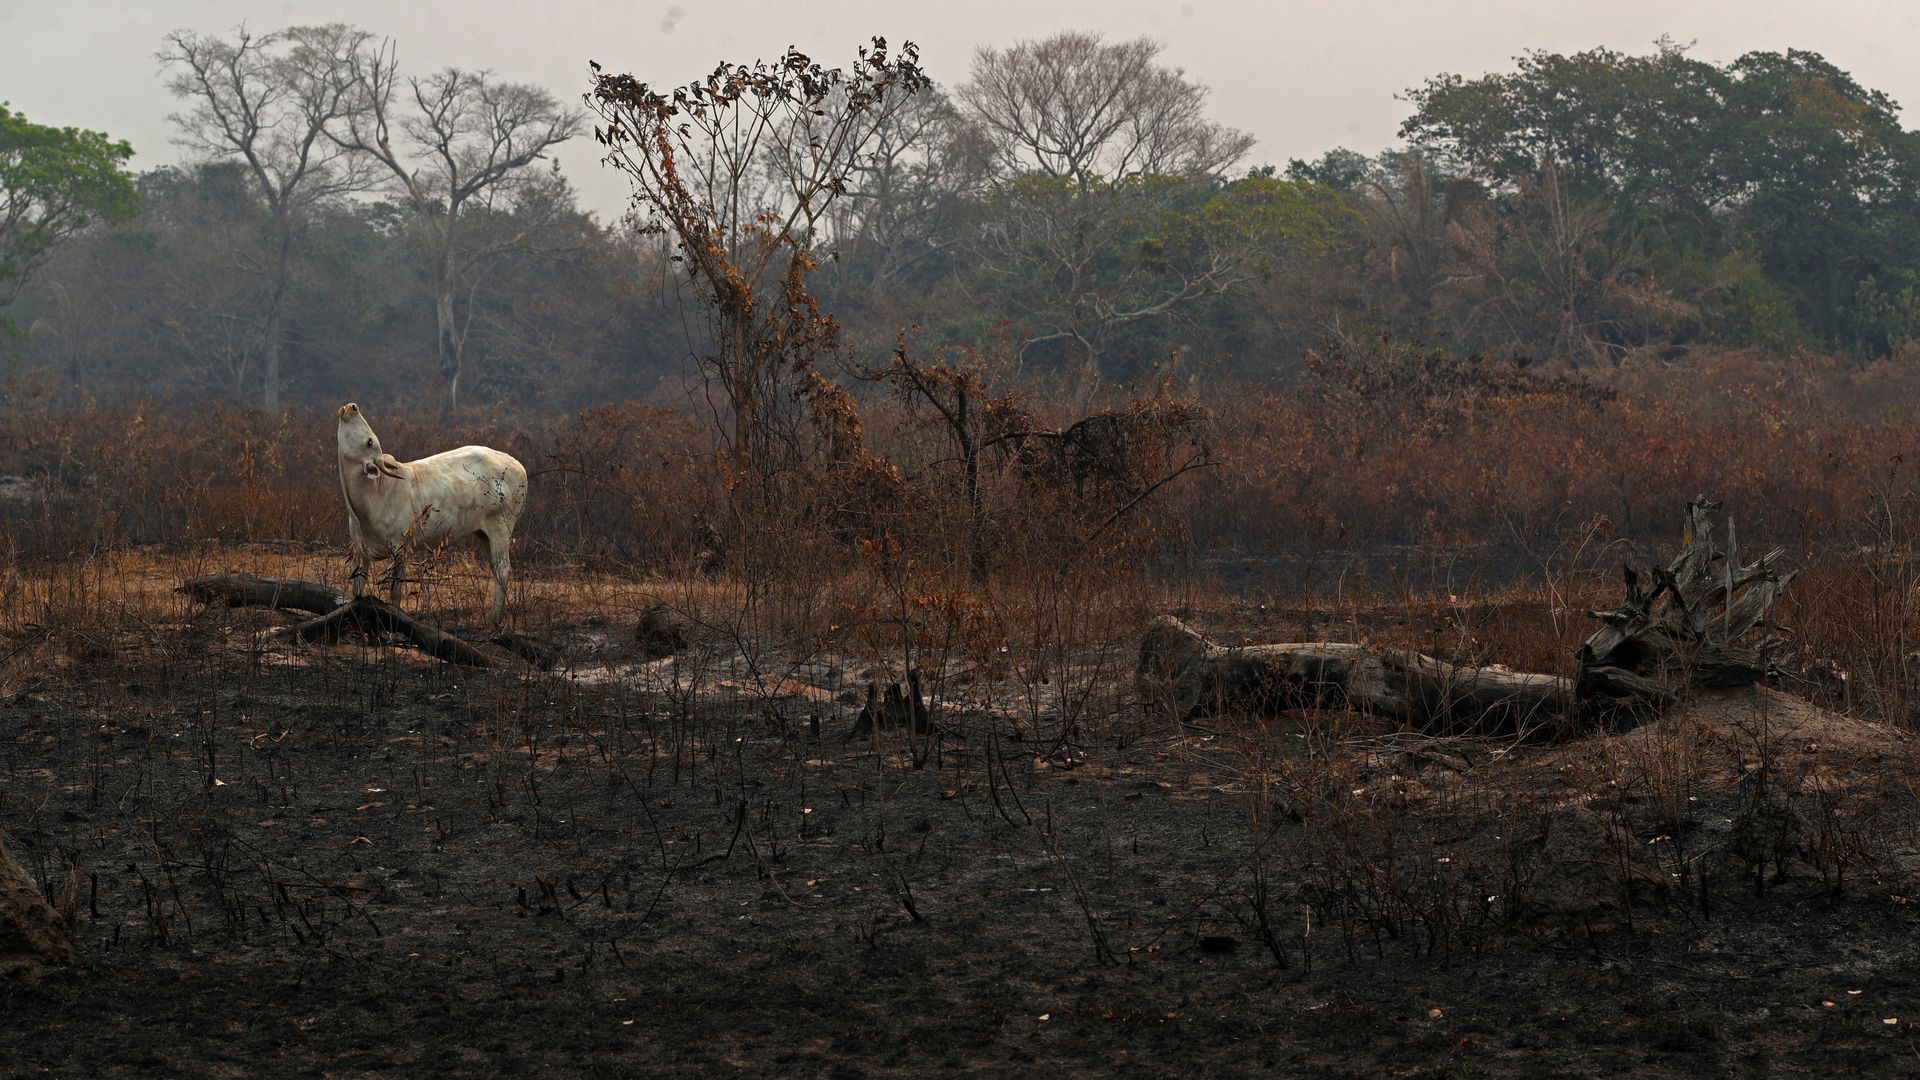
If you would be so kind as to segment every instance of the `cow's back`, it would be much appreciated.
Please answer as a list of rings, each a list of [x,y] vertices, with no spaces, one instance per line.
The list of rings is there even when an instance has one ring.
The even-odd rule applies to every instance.
[[[524,504],[527,487],[527,473],[523,466],[509,454],[483,446],[464,446],[409,463],[413,475],[412,482],[416,504],[490,519],[516,520]]]

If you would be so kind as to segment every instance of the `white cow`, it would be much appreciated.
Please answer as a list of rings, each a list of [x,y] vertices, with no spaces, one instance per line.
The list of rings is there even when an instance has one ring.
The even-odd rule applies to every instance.
[[[504,615],[511,534],[527,498],[527,474],[520,462],[506,453],[482,446],[467,446],[403,464],[384,451],[357,404],[349,403],[338,409],[337,442],[341,484],[349,512],[349,529],[354,549],[353,594],[358,597],[366,589],[370,560],[391,556],[394,560],[391,601],[400,603],[407,550],[412,547],[437,548],[472,536],[485,542],[494,577],[494,591],[488,617],[489,631],[497,630]]]

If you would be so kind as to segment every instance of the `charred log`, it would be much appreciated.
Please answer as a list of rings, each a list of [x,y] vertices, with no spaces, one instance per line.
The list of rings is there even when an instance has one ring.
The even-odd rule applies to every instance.
[[[176,590],[207,602],[223,602],[231,606],[261,606],[320,615],[295,625],[293,633],[301,641],[333,644],[352,631],[377,640],[395,636],[433,657],[462,666],[489,668],[500,666],[500,658],[443,631],[419,621],[397,607],[369,596],[349,597],[322,583],[244,574],[228,574],[191,579]],[[499,643],[537,664],[526,639],[502,634],[507,640]]]
[[[487,639],[489,643],[505,649],[542,671],[551,670],[559,661],[559,654],[557,650],[525,635],[503,630]]]
[[[350,602],[352,598],[346,593],[325,584],[297,579],[274,578],[251,574],[220,574],[188,580],[174,590],[206,603],[223,603],[229,606],[258,606],[323,615],[330,613]]]
[[[362,596],[321,617],[300,623],[293,631],[301,641],[334,644],[348,631],[356,631],[378,641],[387,634],[398,637],[437,659],[464,666],[487,668],[498,666],[495,658],[460,639],[418,621],[392,605],[369,596]]]

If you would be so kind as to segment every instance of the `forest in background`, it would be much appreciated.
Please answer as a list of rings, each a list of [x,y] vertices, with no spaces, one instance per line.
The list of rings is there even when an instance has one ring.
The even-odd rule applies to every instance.
[[[837,69],[793,52],[670,87],[600,70],[583,100],[469,71],[405,74],[388,42],[335,26],[163,43],[192,165],[131,175],[124,141],[0,114],[0,319],[11,331],[0,406],[0,973],[0,1075],[589,1074],[1052,1073],[1119,1061],[1138,1075],[1876,1075],[1910,1067],[1920,841],[1920,430],[1913,322],[1911,141],[1889,103],[1810,54],[1526,56],[1501,76],[1433,79],[1410,91],[1405,147],[1266,167],[1151,44],[1073,35],[981,52],[949,88],[878,38]],[[457,557],[413,559],[393,607],[350,600],[333,406],[351,398],[399,458],[484,442],[527,467],[504,637],[478,638],[482,570]],[[634,192],[633,221],[595,221],[544,153],[589,131]]]
[[[1154,43],[1066,34],[976,53],[964,78],[912,96],[851,157],[844,194],[810,227],[811,293],[840,322],[842,358],[821,370],[848,384],[847,364],[884,362],[903,330],[914,349],[966,349],[996,358],[1005,384],[1085,400],[1102,388],[1176,376],[1187,386],[1290,386],[1356,351],[1394,372],[1474,367],[1572,371],[1603,380],[1621,364],[1685,365],[1705,349],[1768,358],[1808,351],[1851,362],[1910,361],[1920,317],[1920,148],[1892,101],[1814,53],[1758,52],[1715,65],[1665,40],[1648,53],[1529,53],[1499,74],[1433,76],[1408,91],[1403,146],[1273,164],[1250,161],[1251,138],[1208,119],[1205,76],[1164,65]],[[128,176],[138,202],[79,227],[11,283],[9,399],[57,407],[138,402],[331,405],[350,398],[408,412],[458,407],[564,413],[619,399],[698,411],[696,361],[712,349],[674,246],[639,217],[609,223],[581,210],[546,149],[592,130],[570,96],[457,69],[410,77],[371,34],[338,25],[227,39],[179,32],[163,44],[190,162]],[[235,132],[220,73],[273,109],[305,101],[275,128]],[[743,162],[741,189],[772,207],[781,202],[779,161]]]

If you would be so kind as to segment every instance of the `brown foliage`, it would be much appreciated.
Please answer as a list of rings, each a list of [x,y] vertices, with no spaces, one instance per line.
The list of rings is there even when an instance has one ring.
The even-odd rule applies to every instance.
[[[20,412],[0,417],[0,529],[8,547],[19,556],[56,557],[131,545],[182,545],[211,540],[336,546],[346,542],[330,417],[308,419],[212,405],[192,410],[139,408]],[[698,516],[709,507],[712,481],[697,423],[682,415],[633,403],[613,403],[568,417],[476,416],[448,424],[386,415],[380,421],[388,442],[404,458],[422,457],[464,444],[485,443],[515,454],[534,477],[528,510],[518,536],[523,556],[544,553],[665,567],[691,556]]]
[[[1164,385],[1141,399],[1084,404],[995,389],[991,359],[971,355],[911,363],[925,390],[896,370],[891,395],[858,399],[822,379],[806,419],[814,463],[783,489],[767,574],[793,593],[794,624],[982,656],[1030,632],[1036,642],[1078,618],[1073,603],[1133,611],[1171,568],[1237,552],[1264,571],[1254,588],[1284,587],[1283,560],[1317,553],[1450,552],[1463,570],[1455,586],[1364,570],[1343,581],[1346,609],[1396,613],[1361,628],[1442,657],[1564,673],[1571,648],[1591,629],[1581,610],[1616,601],[1618,563],[1658,558],[1671,546],[1674,509],[1702,491],[1723,499],[1744,543],[1785,545],[1805,574],[1783,602],[1780,621],[1799,629],[1799,662],[1831,700],[1905,722],[1920,626],[1914,492],[1920,489],[1920,424],[1900,403],[1920,398],[1920,369],[1807,356],[1776,363],[1741,354],[1697,354],[1680,367],[1636,360],[1599,378],[1492,363],[1448,364],[1388,345],[1317,353],[1313,378],[1288,392],[1221,387],[1203,401]],[[15,563],[141,546],[190,548],[213,540],[339,551],[345,545],[329,422],[210,406],[194,409],[19,410],[0,416],[0,542]],[[741,523],[725,510],[728,471],[699,419],[623,402],[563,417],[503,413],[438,424],[385,415],[381,427],[403,457],[480,441],[515,453],[534,475],[518,556],[532,565],[559,560],[639,574],[685,575],[703,547],[737,549]],[[1153,485],[1199,453],[1222,464],[1156,489]],[[867,582],[836,610],[820,589],[856,577]],[[968,400],[964,448],[953,421],[962,387]],[[1313,630],[1334,639],[1357,629],[1337,625]],[[1186,587],[1248,586],[1201,577]]]
[[[1542,375],[1493,362],[1445,364],[1417,355],[1361,361],[1323,356],[1316,360],[1320,377],[1292,390],[1221,395],[1216,405],[1217,445],[1234,467],[1199,481],[1190,492],[1196,542],[1203,548],[1285,548],[1306,544],[1555,542],[1598,520],[1608,534],[1642,541],[1665,539],[1674,510],[1702,491],[1723,499],[1744,533],[1805,550],[1849,534],[1880,492],[1910,490],[1919,480],[1920,424],[1898,404],[1920,392],[1920,369],[1806,356],[1776,363],[1731,353],[1694,356],[1681,366],[1634,362],[1603,376]]]

